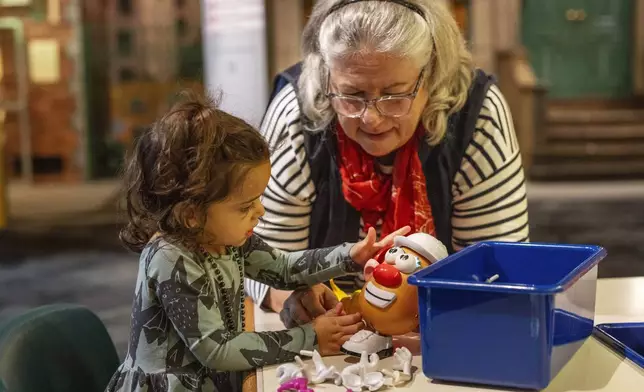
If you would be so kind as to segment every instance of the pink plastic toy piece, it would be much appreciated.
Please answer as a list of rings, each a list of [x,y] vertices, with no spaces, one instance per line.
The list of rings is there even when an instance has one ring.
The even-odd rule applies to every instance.
[[[308,388],[308,382],[307,378],[301,377],[299,378],[295,378],[288,381],[282,384],[278,387],[277,392],[295,391],[296,392],[316,392],[312,389]]]

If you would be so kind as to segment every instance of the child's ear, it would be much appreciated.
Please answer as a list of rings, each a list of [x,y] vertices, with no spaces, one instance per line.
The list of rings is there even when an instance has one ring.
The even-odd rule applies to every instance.
[[[192,228],[197,228],[199,224],[199,221],[196,207],[193,205],[189,205],[185,207],[183,215],[184,225],[189,228],[194,229]]]

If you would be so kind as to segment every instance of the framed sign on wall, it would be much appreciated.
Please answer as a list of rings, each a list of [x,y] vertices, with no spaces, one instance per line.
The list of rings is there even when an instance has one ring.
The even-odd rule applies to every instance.
[[[0,0],[0,6],[3,7],[21,7],[28,6],[32,5],[33,1],[34,0]]]

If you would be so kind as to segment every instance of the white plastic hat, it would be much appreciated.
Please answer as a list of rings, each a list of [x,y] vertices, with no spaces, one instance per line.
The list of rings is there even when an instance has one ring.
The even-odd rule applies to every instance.
[[[432,263],[434,263],[448,256],[448,252],[444,244],[434,237],[426,233],[418,232],[407,236],[397,236],[394,240],[394,246],[406,247],[416,252],[426,258]]]

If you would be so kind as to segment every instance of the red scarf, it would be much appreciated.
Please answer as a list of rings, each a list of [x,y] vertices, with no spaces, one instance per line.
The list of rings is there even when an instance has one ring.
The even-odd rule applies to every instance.
[[[342,189],[345,200],[361,213],[366,231],[370,227],[376,227],[378,220],[382,218],[381,238],[405,225],[411,226],[413,232],[424,232],[435,236],[435,227],[427,194],[425,178],[418,154],[418,143],[423,141],[425,133],[421,125],[415,135],[403,146],[396,153],[392,175],[384,174],[377,170],[375,159],[364,151],[359,144],[348,138],[339,124],[336,131],[340,161],[339,166],[342,182]]]

